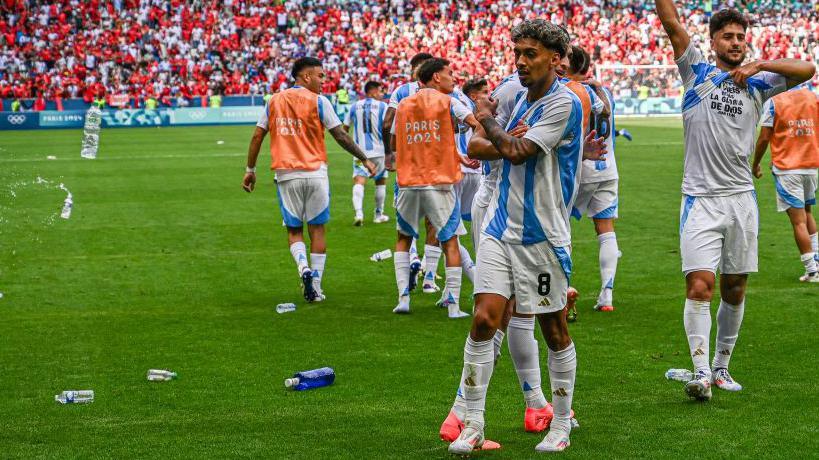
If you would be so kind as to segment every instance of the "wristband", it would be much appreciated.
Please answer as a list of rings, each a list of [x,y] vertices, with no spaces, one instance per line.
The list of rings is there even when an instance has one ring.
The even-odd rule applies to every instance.
[[[255,173],[256,171],[256,167],[246,167],[246,173]]]

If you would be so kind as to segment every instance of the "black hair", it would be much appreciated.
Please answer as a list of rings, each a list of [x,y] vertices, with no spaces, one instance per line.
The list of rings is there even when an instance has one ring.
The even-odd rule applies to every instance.
[[[742,26],[743,30],[746,32],[750,22],[746,16],[736,9],[731,8],[721,10],[712,16],[709,22],[709,33],[711,38],[726,26],[730,24],[736,24]]]
[[[434,56],[430,54],[425,52],[421,52],[413,56],[410,61],[411,68],[414,69],[428,60],[434,58]]]
[[[559,56],[563,57],[567,54],[570,41],[570,37],[566,29],[543,19],[536,19],[532,20],[526,20],[513,28],[511,32],[512,41],[515,42],[525,38],[533,39],[539,42],[546,48],[558,53]]]
[[[296,60],[293,65],[291,73],[292,78],[296,79],[303,70],[309,68],[322,66],[322,62],[316,58],[310,57],[303,57]]]
[[[372,89],[376,89],[381,87],[382,85],[380,82],[371,80],[366,83],[364,87],[364,92],[365,94],[369,93]]]
[[[462,88],[462,92],[468,96],[471,92],[478,91],[487,86],[488,84],[487,80],[483,78],[473,79],[464,84]]]
[[[582,48],[576,45],[571,47],[572,53],[570,60],[570,73],[574,75],[585,75],[588,71],[590,64],[590,58],[587,52]]]
[[[421,83],[425,84],[432,80],[434,74],[440,71],[451,63],[447,60],[442,58],[432,58],[425,61],[418,70],[417,75],[418,75],[418,79]]]

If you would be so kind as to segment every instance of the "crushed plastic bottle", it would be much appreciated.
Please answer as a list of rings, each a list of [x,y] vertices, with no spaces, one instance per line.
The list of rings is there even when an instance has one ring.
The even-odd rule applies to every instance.
[[[296,310],[296,305],[293,303],[284,303],[282,304],[278,304],[276,307],[276,312],[280,314],[291,312]]]
[[[392,257],[392,253],[390,249],[386,249],[372,255],[370,258],[371,261],[378,262],[388,259]]]
[[[665,377],[669,380],[673,380],[683,382],[688,382],[693,380],[694,376],[693,371],[686,369],[670,369],[665,373]]]
[[[55,401],[64,404],[82,404],[94,402],[94,390],[67,390],[55,396]]]
[[[327,367],[295,373],[293,378],[285,379],[284,386],[289,389],[299,391],[322,387],[330,385],[334,382],[335,376],[334,369]]]
[[[95,159],[97,155],[99,143],[99,137],[101,124],[102,112],[96,105],[92,105],[89,109],[86,114],[82,144],[81,157],[88,159]]]
[[[73,206],[73,199],[71,194],[69,193],[65,200],[60,216],[63,219],[68,219],[70,218]]]
[[[177,379],[177,373],[169,370],[159,369],[150,369],[147,373],[147,380],[152,382],[167,381]]]

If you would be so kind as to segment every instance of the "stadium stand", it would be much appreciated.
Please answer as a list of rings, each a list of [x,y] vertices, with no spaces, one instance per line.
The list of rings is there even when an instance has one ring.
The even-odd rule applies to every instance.
[[[86,104],[103,97],[108,104],[140,107],[152,96],[164,107],[205,103],[211,95],[261,95],[274,92],[288,84],[287,70],[294,59],[308,54],[323,59],[329,78],[323,92],[332,93],[341,85],[358,92],[365,81],[375,76],[393,87],[406,79],[407,60],[420,49],[450,59],[461,80],[480,74],[494,83],[513,70],[508,41],[510,26],[525,17],[544,17],[566,26],[599,64],[652,65],[674,64],[652,2],[624,0],[524,1],[499,0],[439,1],[401,0],[362,2],[345,0],[277,1],[253,0],[124,0],[106,1],[50,0],[0,0],[0,99],[26,99],[26,109],[44,109],[47,102],[60,110],[63,99],[82,98]],[[682,20],[698,35],[707,36],[708,15],[724,6],[737,6],[750,13],[754,23],[748,34],[754,59],[789,57],[819,61],[819,6],[811,2],[766,0],[745,2],[689,2]],[[653,96],[677,96],[679,89],[676,73],[648,72],[640,74],[638,85],[631,81],[628,88],[647,87]],[[697,43],[707,54],[708,42]]]

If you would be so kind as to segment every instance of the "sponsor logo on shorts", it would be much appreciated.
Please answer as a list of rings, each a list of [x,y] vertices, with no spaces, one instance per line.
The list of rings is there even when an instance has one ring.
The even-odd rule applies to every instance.
[[[550,301],[548,298],[544,297],[539,303],[538,306],[541,307],[547,307],[551,306],[551,302]]]
[[[13,114],[7,116],[7,121],[11,124],[15,125],[19,125],[25,122],[26,120],[26,115],[20,114]]]

